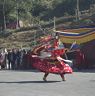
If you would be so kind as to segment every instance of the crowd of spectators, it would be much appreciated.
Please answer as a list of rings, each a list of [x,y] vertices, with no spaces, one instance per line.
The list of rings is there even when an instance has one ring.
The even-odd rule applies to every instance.
[[[32,69],[31,53],[31,50],[19,49],[15,49],[17,48],[13,49],[3,49],[5,50],[1,49],[0,52],[0,66],[1,68],[0,69],[17,70]]]

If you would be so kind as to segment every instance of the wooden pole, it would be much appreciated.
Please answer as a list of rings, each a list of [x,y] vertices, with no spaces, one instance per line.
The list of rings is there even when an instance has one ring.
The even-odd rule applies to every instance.
[[[6,30],[6,22],[5,11],[5,0],[3,2],[3,11],[4,23],[4,30]]]
[[[54,30],[56,30],[56,17],[54,15]]]
[[[80,16],[79,9],[79,0],[77,0],[76,9],[76,20],[77,22],[80,18],[80,17],[79,14]]]
[[[16,12],[17,18],[16,29],[19,29],[19,15],[18,6],[19,8],[18,4],[18,0],[16,0]]]

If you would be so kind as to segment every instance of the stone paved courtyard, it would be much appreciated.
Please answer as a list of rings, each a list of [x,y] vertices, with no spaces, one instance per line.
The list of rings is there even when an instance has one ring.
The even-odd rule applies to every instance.
[[[60,75],[50,74],[47,79],[49,81],[45,82],[42,79],[42,78],[44,74],[42,72],[32,71],[14,71],[4,70],[0,70],[0,96],[95,96],[95,71],[88,70],[80,72],[73,72],[73,74],[68,75],[70,74],[65,75],[67,80],[68,81],[61,81]]]

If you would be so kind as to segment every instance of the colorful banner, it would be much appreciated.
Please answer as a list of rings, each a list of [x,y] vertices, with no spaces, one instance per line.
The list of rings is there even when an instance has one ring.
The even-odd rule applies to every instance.
[[[73,43],[75,41],[78,43],[76,44],[80,44],[88,42],[95,39],[95,29],[91,28],[93,29],[85,32],[73,32],[73,30],[76,31],[73,29],[72,28],[71,32],[65,31],[61,32],[63,31],[54,31],[59,34],[59,36],[60,40],[64,43]],[[77,28],[77,30],[78,30],[78,29]],[[80,29],[79,28],[79,30],[80,30]]]

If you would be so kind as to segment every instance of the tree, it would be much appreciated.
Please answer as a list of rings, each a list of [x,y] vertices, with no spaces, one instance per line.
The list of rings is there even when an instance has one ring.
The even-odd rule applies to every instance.
[[[78,0],[0,0],[0,27],[2,27],[4,29],[6,28],[6,24],[13,22],[19,21],[19,20],[31,22],[32,20],[32,19],[36,18],[35,21],[38,17],[38,20],[49,20],[53,18],[54,16],[59,17],[61,17],[67,14],[70,15],[75,15],[76,1]],[[80,11],[85,9],[89,9],[90,4],[92,4],[92,1],[92,0],[79,0],[80,7]],[[93,0],[93,2],[95,2],[95,0]]]
[[[15,21],[19,21],[19,19],[26,20],[24,19],[29,19],[27,18],[31,16],[30,9],[31,11],[31,2],[32,4],[31,0],[0,0],[0,16],[1,20],[0,25],[4,30],[5,28],[5,22],[6,20],[6,24],[10,23]],[[18,20],[17,19],[18,17]]]

